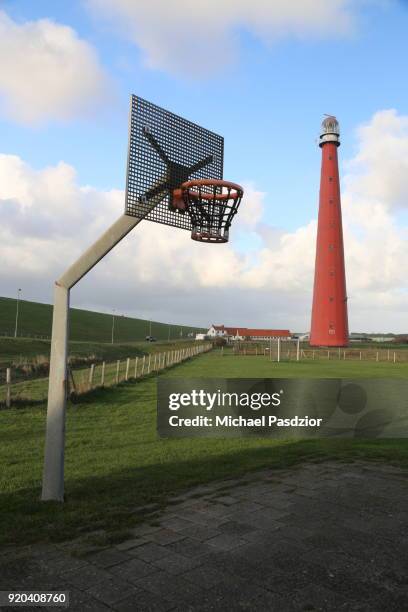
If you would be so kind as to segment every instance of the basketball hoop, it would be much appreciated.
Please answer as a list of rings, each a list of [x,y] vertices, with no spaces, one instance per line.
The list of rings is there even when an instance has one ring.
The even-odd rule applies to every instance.
[[[173,206],[186,212],[191,220],[192,229],[191,238],[196,241],[210,243],[228,243],[230,226],[240,204],[243,194],[243,188],[235,183],[216,179],[198,179],[188,181],[182,184],[180,188],[173,191]]]

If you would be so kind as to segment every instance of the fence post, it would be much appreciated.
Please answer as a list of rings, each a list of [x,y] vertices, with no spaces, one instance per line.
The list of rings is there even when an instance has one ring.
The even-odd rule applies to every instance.
[[[137,369],[138,361],[138,357],[136,357],[135,360],[134,376],[134,378],[137,378]]]
[[[126,367],[125,380],[128,381],[129,375],[130,362],[130,358],[128,356],[126,363]]]
[[[390,351],[388,348],[387,355],[387,361],[390,361]]]
[[[120,361],[121,360],[117,360],[116,375],[116,384],[118,384],[119,380]]]
[[[313,350],[312,353],[312,358],[314,361],[315,357],[315,350]]]
[[[145,371],[145,363],[146,357],[144,354],[142,364],[141,375],[142,376],[143,376]]]
[[[7,368],[6,371],[6,383],[7,387],[6,394],[6,407],[10,409],[11,403],[11,368]]]
[[[379,354],[377,350],[376,356],[376,360],[378,363],[379,359]]]
[[[394,350],[393,357],[393,362],[396,363],[396,353]]]
[[[344,349],[343,354],[343,360],[347,359],[346,358],[346,352]]]
[[[89,382],[89,389],[92,389],[93,387],[93,380],[94,374],[95,364],[91,364],[90,368],[89,377],[88,384]]]
[[[105,378],[105,362],[104,360],[102,364],[101,375],[101,384],[102,388],[104,386]]]
[[[277,345],[277,361],[280,362],[281,346],[281,340],[282,339],[278,338]]]
[[[300,359],[300,341],[298,338],[297,343],[297,347],[296,360],[299,361]]]
[[[155,352],[154,361],[153,370],[156,371],[156,363],[157,359],[157,355]]]
[[[360,362],[362,359],[362,353],[360,350],[359,355]]]
[[[330,350],[328,350],[328,361],[330,358]]]
[[[148,372],[146,373],[150,374],[151,360],[151,354],[149,354],[148,365]]]

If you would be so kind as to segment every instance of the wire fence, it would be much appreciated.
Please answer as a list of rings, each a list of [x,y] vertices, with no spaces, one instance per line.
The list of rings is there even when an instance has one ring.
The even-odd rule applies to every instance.
[[[408,349],[397,349],[370,347],[371,348],[314,348],[297,340],[278,340],[274,339],[268,342],[253,342],[249,341],[241,342],[236,342],[232,348],[232,354],[236,356],[262,356],[276,362],[285,361],[336,360],[368,361],[399,363],[408,363]],[[226,353],[231,352],[231,349],[226,349]]]
[[[97,388],[110,387],[126,381],[144,378],[154,373],[158,373],[209,351],[213,348],[211,343],[200,344],[200,345],[160,352],[109,362],[93,363],[88,367],[75,370],[68,368],[68,377],[67,386],[69,395],[79,396]],[[6,368],[5,384],[0,385],[0,406],[8,408],[14,405],[25,405],[41,403],[46,399],[48,390],[48,377],[13,382],[13,368]]]

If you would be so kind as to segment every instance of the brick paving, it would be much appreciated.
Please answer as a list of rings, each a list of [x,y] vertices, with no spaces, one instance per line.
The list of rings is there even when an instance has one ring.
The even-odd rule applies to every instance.
[[[289,470],[265,470],[241,478],[199,487],[173,499],[167,510],[152,524],[146,523],[135,528],[129,540],[79,559],[68,554],[64,546],[43,545],[3,552],[0,558],[0,589],[69,590],[72,610],[159,611],[255,610],[260,611],[392,611],[399,612],[408,611],[408,471],[382,464],[325,462],[318,464],[308,464]]]

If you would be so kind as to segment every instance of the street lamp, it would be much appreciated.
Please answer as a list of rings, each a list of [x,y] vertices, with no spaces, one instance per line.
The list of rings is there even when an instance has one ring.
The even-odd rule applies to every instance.
[[[18,288],[16,304],[16,312],[15,325],[14,338],[17,338],[18,326],[19,306],[20,296],[22,289],[20,288]]]
[[[114,344],[114,337],[115,319],[115,309],[113,309],[112,314],[112,319],[111,336],[111,344]]]

